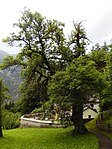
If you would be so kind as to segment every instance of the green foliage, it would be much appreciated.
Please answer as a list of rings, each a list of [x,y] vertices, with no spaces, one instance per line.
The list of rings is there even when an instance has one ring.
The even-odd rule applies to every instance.
[[[41,83],[38,82],[38,78],[36,75],[28,85],[26,89],[27,82],[25,85],[25,81],[21,86],[21,89],[23,93],[21,97],[20,101],[16,102],[20,104],[18,105],[21,105],[22,114],[29,113],[36,108],[40,107],[45,102],[48,100],[47,93],[46,94],[47,86],[47,80],[45,79],[43,79]]]
[[[111,124],[112,122],[112,116],[111,115],[107,117],[104,121],[106,124]]]
[[[14,110],[14,106],[15,106],[14,102],[10,102],[12,101],[8,102],[7,104],[7,101],[4,105],[5,109],[11,112],[16,112]]]
[[[71,55],[75,57],[73,58],[77,58],[82,55],[85,55],[86,50],[87,46],[89,43],[90,42],[86,35],[86,31],[84,27],[82,26],[82,22],[78,22],[80,23],[76,23],[72,24],[74,25],[74,30],[71,31],[71,35],[69,37],[69,44],[70,48],[73,52],[73,55]]]
[[[111,108],[112,104],[112,94],[111,89],[112,91],[111,83],[112,85],[111,80],[111,69],[112,71],[111,67],[112,63],[111,65],[111,46],[110,46],[105,43],[103,44],[105,45],[101,46],[98,44],[96,45],[90,53],[89,56],[90,54],[91,59],[95,62],[95,66],[98,71],[102,73],[105,79],[105,87],[102,91],[101,93],[100,91],[100,109],[101,111],[109,109],[110,106]]]
[[[9,96],[7,96],[8,94],[7,93],[8,89],[4,86],[3,81],[4,80],[0,79],[0,137],[3,137],[2,130],[2,107],[5,100],[8,99]]]
[[[44,112],[42,106],[41,108],[37,108],[35,109],[31,112],[32,114],[42,112]]]
[[[11,46],[20,46],[21,51],[16,58],[11,57],[5,58],[3,62],[0,67],[3,69],[13,65],[17,65],[21,66],[22,70],[21,75],[24,81],[20,88],[22,95],[20,99],[16,105],[18,110],[24,114],[26,113],[30,113],[33,109],[41,107],[42,105],[45,113],[45,103],[50,99],[49,105],[55,103],[60,106],[59,111],[61,115],[65,115],[64,112],[74,106],[74,113],[77,112],[77,118],[73,120],[77,121],[79,116],[82,120],[83,106],[89,102],[90,98],[94,98],[96,97],[103,100],[108,95],[110,101],[111,95],[111,68],[108,60],[109,56],[109,50],[107,45],[105,43],[102,47],[98,44],[94,47],[92,52],[90,54],[86,54],[87,46],[90,42],[87,37],[85,28],[82,27],[82,22],[74,24],[74,27],[68,40],[66,39],[63,31],[64,27],[63,23],[56,20],[48,20],[37,12],[33,13],[29,10],[24,10],[21,17],[18,22],[13,25],[18,28],[18,33],[13,33],[3,41],[8,43]],[[48,87],[48,82],[50,82],[49,87],[49,98],[47,93]],[[50,107],[50,110],[54,105]],[[80,117],[78,114],[80,112]]]
[[[71,65],[67,67],[65,71],[61,71],[56,73],[55,74],[50,81],[48,91],[51,103],[54,104],[54,103],[60,107],[60,111],[64,111],[59,115],[66,115],[64,114],[66,111],[70,111],[72,107],[72,113],[71,120],[76,128],[78,128],[79,125],[79,129],[75,129],[76,133],[85,133],[86,129],[85,127],[84,129],[83,116],[83,107],[90,102],[90,98],[91,100],[92,98],[93,102],[100,98],[100,94],[105,87],[106,86],[105,82],[105,75],[104,75],[96,69],[94,61],[93,62],[89,56],[80,56],[79,58],[75,59]],[[82,131],[81,128],[81,124],[82,126]]]
[[[3,78],[4,84],[8,87],[10,94],[11,97],[13,102],[17,100],[18,97],[19,99],[20,94],[19,89],[18,91],[19,86],[22,81],[22,77],[21,79],[20,74],[21,68],[17,66],[15,61],[14,57],[10,55],[8,56],[8,54],[6,55],[9,57],[7,57],[3,59],[3,56],[2,59],[2,63],[0,65],[0,70],[3,69],[5,70],[0,71],[0,77]],[[15,64],[15,66],[12,65]],[[1,51],[0,53],[1,55]]]
[[[4,109],[2,115],[2,125],[4,129],[13,129],[19,127],[20,123],[19,119],[20,117],[20,113],[14,113]]]
[[[24,148],[31,149],[29,148],[38,149],[36,148],[43,149],[81,149],[97,149],[99,145],[99,144],[98,140],[94,134],[90,134],[77,136],[73,137],[71,134],[72,129],[71,128],[65,129],[60,128],[56,129],[53,128],[51,129],[46,128],[48,129],[41,128],[43,129],[34,128],[30,128],[24,129],[18,129],[8,130],[4,130],[4,136],[6,136],[2,139],[0,139],[0,148],[4,149],[8,148],[15,149],[20,149]]]
[[[109,52],[106,51],[101,48],[100,50],[95,50],[90,53],[91,58],[95,63],[95,67],[96,67],[98,71],[102,72],[106,69],[108,62],[109,56]]]
[[[55,74],[56,71],[64,70],[70,63],[73,59],[80,56],[85,54],[85,48],[88,43],[88,39],[87,39],[85,30],[82,25],[82,22],[78,23],[79,24],[74,24],[74,28],[70,36],[69,35],[69,40],[66,39],[63,31],[64,25],[63,23],[56,20],[48,20],[40,14],[36,12],[34,13],[33,13],[29,10],[25,9],[23,13],[22,12],[22,16],[19,20],[18,22],[13,25],[18,28],[18,33],[12,33],[10,36],[3,40],[3,41],[8,43],[11,46],[18,45],[21,49],[21,51],[14,60],[11,56],[5,59],[0,67],[3,69],[8,67],[9,64],[9,66],[14,65],[18,65],[22,67],[23,68],[21,73],[23,80],[24,78],[24,83],[21,88],[22,95],[21,97],[21,101],[23,101],[23,108],[25,104],[26,110],[24,107],[24,113],[28,113],[32,111],[32,107],[34,109],[42,104],[43,104],[47,101],[48,101],[47,89],[48,81],[50,80],[51,76]]]
[[[29,100],[31,99],[26,97],[28,96],[23,94],[24,97],[21,97],[21,99],[17,100],[16,104],[15,102],[14,111],[17,112],[21,112],[22,116],[23,115],[27,113],[27,114],[30,113],[36,106],[35,101],[35,99],[33,104],[33,99]]]
[[[6,68],[5,69],[9,67],[10,66],[14,65],[15,61],[14,63],[14,57],[12,56],[7,56],[7,57],[3,59],[3,63],[0,65],[0,69]]]
[[[2,130],[2,109],[3,97],[2,95],[3,93],[2,80],[0,78],[0,137],[3,137]]]
[[[98,71],[97,70],[94,65],[95,65],[94,61],[93,61],[87,56],[82,56],[84,57],[80,57],[71,64],[66,70],[67,71],[62,71],[58,72],[53,76],[51,81],[49,85],[49,92],[50,98],[53,102],[57,102],[60,104],[66,102],[70,107],[77,99],[75,93],[75,91],[79,91],[81,96],[82,100],[83,103],[87,103],[87,102],[90,98],[91,97],[96,94],[98,95],[98,94],[105,86],[105,79],[103,75]],[[70,103],[72,104],[69,104]]]
[[[100,68],[102,67],[100,66],[99,70],[103,72],[104,72],[106,80],[106,84],[107,84],[105,88],[100,96],[102,97],[100,97],[101,99],[101,104],[100,102],[101,111],[104,111],[109,109],[112,105],[112,76],[111,78],[112,72],[111,74],[112,68],[112,62],[111,58],[112,56],[111,52],[112,54],[111,50],[112,50],[109,46],[106,47],[110,50],[106,51],[105,51],[101,49],[100,52],[101,53],[102,51],[102,55],[101,57],[103,58],[100,58],[99,56],[99,61],[100,63],[103,67],[102,71]],[[102,63],[100,60],[102,59]]]
[[[12,57],[9,57],[4,60],[1,66],[2,69],[7,67],[7,65],[19,65],[23,68],[21,73],[22,77],[24,80],[24,84],[21,88],[21,92],[23,93],[22,97],[22,101],[27,101],[28,104],[22,103],[25,104],[26,109],[25,113],[30,112],[35,108],[39,106],[38,105],[34,105],[39,103],[39,102],[43,103],[48,100],[48,98],[46,94],[47,92],[47,87],[48,81],[51,75],[53,75],[57,69],[64,69],[67,64],[69,60],[69,56],[67,56],[71,53],[68,47],[66,47],[64,34],[63,31],[64,24],[61,22],[56,21],[58,20],[48,20],[40,14],[36,12],[34,13],[30,12],[30,10],[24,10],[24,11],[21,18],[18,23],[16,23],[13,25],[19,29],[18,34],[14,33],[12,33],[10,37],[8,37],[2,41],[9,43],[8,44],[12,46],[13,46],[17,44],[21,49],[21,51],[14,60]],[[31,110],[27,109],[28,106],[32,109]],[[31,99],[32,99],[31,103],[29,103]],[[31,104],[33,106],[29,106]]]
[[[111,98],[107,95],[107,91],[103,94],[106,94],[105,97],[103,96],[100,103],[100,111],[102,112],[106,110],[110,110],[108,109],[112,107],[112,98]]]

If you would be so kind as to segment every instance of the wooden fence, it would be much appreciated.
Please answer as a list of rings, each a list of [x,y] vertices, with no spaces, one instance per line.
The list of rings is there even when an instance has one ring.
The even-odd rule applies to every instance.
[[[106,111],[104,111],[101,113],[99,115],[96,121],[96,124],[97,128],[98,128],[107,132],[112,132],[112,123],[105,123],[105,120],[107,117],[112,115],[112,109]]]

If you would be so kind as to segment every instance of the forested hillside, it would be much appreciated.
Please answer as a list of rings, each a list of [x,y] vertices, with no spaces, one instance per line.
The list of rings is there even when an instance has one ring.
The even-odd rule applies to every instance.
[[[2,59],[9,55],[9,54],[5,52],[0,50],[0,61],[1,63]]]
[[[1,70],[0,71],[0,77],[2,77],[6,86],[9,88],[10,94],[12,98],[12,102],[13,101],[17,100],[19,96],[19,93],[18,89],[20,85],[20,84],[22,81],[22,80],[20,76],[20,67],[12,67],[7,69]],[[0,51],[0,62],[2,62],[2,59],[9,55],[9,54],[3,51]]]

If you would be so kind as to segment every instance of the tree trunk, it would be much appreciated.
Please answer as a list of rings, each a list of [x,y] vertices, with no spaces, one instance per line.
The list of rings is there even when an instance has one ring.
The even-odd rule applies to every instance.
[[[0,137],[3,137],[2,128],[0,125]]]
[[[0,137],[3,137],[2,130],[2,114],[1,105],[1,101],[0,102]],[[0,99],[1,100],[1,98]]]
[[[0,137],[3,137],[2,130],[2,81],[0,79]]]
[[[88,132],[88,131],[85,126],[84,124],[83,117],[83,105],[79,102],[75,103],[72,107],[72,113],[71,120],[73,123],[75,128],[74,133],[75,134],[84,134]]]

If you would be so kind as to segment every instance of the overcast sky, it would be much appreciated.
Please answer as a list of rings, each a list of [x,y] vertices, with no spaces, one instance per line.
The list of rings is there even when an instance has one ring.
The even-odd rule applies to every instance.
[[[23,11],[25,7],[29,8],[32,12],[36,11],[47,17],[49,19],[56,19],[65,23],[65,30],[66,34],[69,34],[72,29],[73,25],[73,21],[75,22],[79,22],[83,20],[87,20],[83,22],[84,27],[86,28],[88,37],[93,43],[93,44],[98,43],[96,42],[101,43],[105,41],[110,41],[112,38],[112,0],[1,0],[0,3],[0,17],[1,21],[0,26],[0,50],[2,50],[12,54],[13,53],[18,53],[18,49],[16,48],[9,48],[6,43],[2,43],[2,39],[9,35],[9,33],[13,32],[13,23],[17,22],[21,15],[20,11]]]

